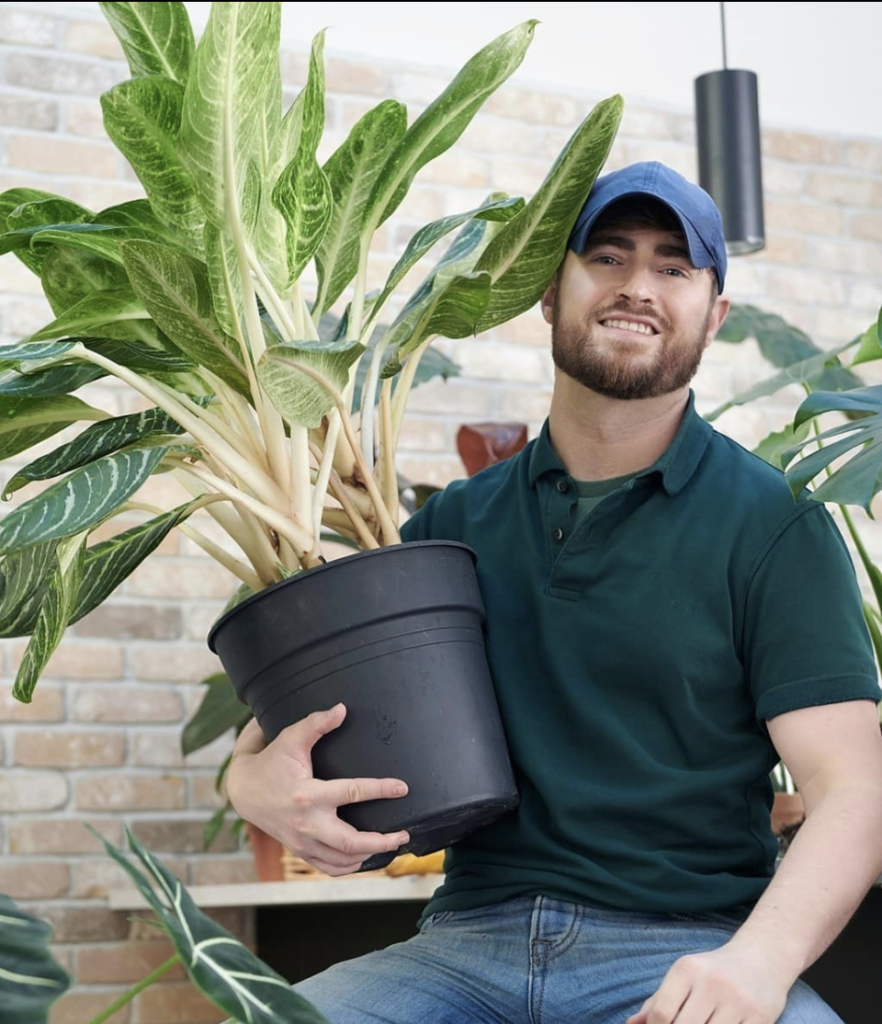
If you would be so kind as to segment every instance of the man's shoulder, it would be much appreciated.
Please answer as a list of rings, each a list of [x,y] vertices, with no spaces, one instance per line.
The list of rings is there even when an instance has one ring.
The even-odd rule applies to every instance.
[[[782,469],[771,464],[730,437],[714,429],[708,449],[708,456],[703,467],[705,477],[713,483],[722,485],[728,500],[736,500],[740,497],[751,501],[761,499],[787,512],[809,501],[808,491],[795,496]]]

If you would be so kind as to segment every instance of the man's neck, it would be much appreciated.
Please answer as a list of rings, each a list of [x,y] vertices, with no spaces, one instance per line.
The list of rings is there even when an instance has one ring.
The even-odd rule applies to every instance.
[[[670,445],[681,423],[689,398],[688,387],[657,398],[634,400],[621,400],[608,398],[591,391],[558,372],[549,417],[549,432],[555,452],[575,479],[589,481],[622,476],[642,470],[653,464]]]

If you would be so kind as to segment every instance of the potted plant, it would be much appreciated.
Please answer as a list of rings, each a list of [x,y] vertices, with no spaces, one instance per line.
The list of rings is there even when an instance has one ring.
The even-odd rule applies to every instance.
[[[313,42],[306,84],[286,113],[281,106],[279,3],[216,3],[197,45],[183,3],[101,3],[133,75],[101,97],[106,131],[139,176],[147,198],[95,212],[37,189],[15,188],[0,195],[0,243],[39,275],[55,318],[39,331],[0,352],[0,457],[21,456],[66,427],[87,425],[77,436],[24,466],[5,484],[6,497],[33,483],[44,488],[0,520],[0,636],[31,636],[15,685],[15,695],[26,702],[66,627],[97,606],[177,527],[230,570],[244,599],[211,630],[211,645],[269,738],[308,711],[346,701],[347,723],[316,748],[315,771],[325,777],[404,775],[411,788],[406,799],[355,805],[345,813],[358,828],[411,830],[413,853],[447,844],[468,824],[503,812],[516,798],[480,640],[481,605],[470,552],[461,545],[400,545],[395,449],[411,388],[433,337],[460,338],[498,326],[536,302],[563,256],[570,227],[609,151],[622,110],[619,96],[599,104],[576,130],[530,202],[495,192],[475,208],[417,230],[378,293],[366,288],[372,237],[402,202],[419,168],[452,147],[484,102],[520,64],[535,29],[531,20],[482,48],[410,126],[403,104],[387,99],[366,113],[322,166],[316,157],[324,126],[323,33]],[[112,418],[75,395],[79,388],[107,375],[134,392],[144,411]],[[447,684],[474,670],[475,680],[450,697],[455,714],[427,708],[439,688],[407,685],[424,674],[419,649],[434,646]],[[155,473],[172,473],[189,499],[172,508],[147,507],[137,499],[140,486]],[[326,567],[321,530],[329,528],[363,550]],[[430,816],[417,806],[427,796],[414,774],[440,778],[429,760],[432,746],[446,770]],[[437,243],[453,239],[409,297],[399,295],[403,282]],[[134,508],[149,513],[147,521],[95,544],[95,533]],[[210,516],[229,537],[229,547],[211,540],[189,520],[199,510]],[[405,703],[397,710],[366,694],[376,681]],[[475,756],[453,754],[450,745],[461,734]],[[416,745],[417,765],[403,766],[406,745]],[[411,642],[427,630],[450,643]],[[364,650],[375,659],[361,669]]]

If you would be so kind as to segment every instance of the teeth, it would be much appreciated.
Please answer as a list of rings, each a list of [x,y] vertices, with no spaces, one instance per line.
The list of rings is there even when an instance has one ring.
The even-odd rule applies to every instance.
[[[650,335],[654,333],[653,329],[648,325],[636,322],[616,319],[617,320],[608,320],[604,322],[605,326],[620,329],[627,330],[632,332],[646,335]]]

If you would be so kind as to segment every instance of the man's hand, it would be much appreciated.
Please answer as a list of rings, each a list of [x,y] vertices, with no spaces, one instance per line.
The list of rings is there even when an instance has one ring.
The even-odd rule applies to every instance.
[[[409,840],[407,831],[388,834],[358,831],[336,816],[339,806],[362,801],[402,797],[408,792],[403,780],[366,778],[325,781],[313,778],[311,752],[317,740],[341,725],[346,715],[346,708],[341,704],[327,711],[316,712],[280,733],[268,746],[256,721],[252,719],[239,735],[226,778],[227,794],[237,813],[280,841],[292,852],[328,875],[342,875],[355,872],[370,855],[394,851]]]
[[[646,1001],[639,1012],[628,1019],[625,1024],[716,1024],[774,1024],[783,1013],[791,981],[777,977],[773,966],[755,955],[746,955],[729,943],[717,950],[683,957],[670,968],[657,992]]]

